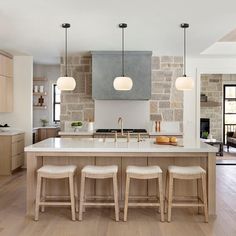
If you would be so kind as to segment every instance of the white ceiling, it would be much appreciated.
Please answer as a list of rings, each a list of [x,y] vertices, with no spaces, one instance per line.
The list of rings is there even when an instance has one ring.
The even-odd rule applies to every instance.
[[[61,23],[67,22],[71,23],[72,27],[69,31],[69,53],[83,52],[93,50],[119,50],[121,33],[117,25],[121,22],[129,23],[126,32],[126,50],[152,50],[154,54],[163,55],[182,55],[182,31],[179,27],[179,23],[186,22],[190,23],[190,28],[188,31],[188,54],[191,56],[198,56],[206,49],[236,27],[236,0],[230,0],[219,1],[211,0],[180,0],[176,1],[158,0],[82,0],[0,0],[0,49],[26,53],[34,56],[35,63],[58,63],[58,59],[64,50],[64,30],[60,27]]]

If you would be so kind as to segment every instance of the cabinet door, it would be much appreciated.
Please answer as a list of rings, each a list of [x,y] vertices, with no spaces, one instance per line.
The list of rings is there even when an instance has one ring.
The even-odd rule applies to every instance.
[[[13,110],[13,78],[9,77],[3,76],[0,75],[0,112],[12,112]]]
[[[58,129],[54,128],[50,128],[52,129],[48,128],[47,131],[47,138],[56,137],[58,136]]]
[[[0,54],[0,75],[9,77],[13,77],[13,59],[6,56]]]
[[[6,93],[6,112],[12,112],[13,110],[13,78],[11,77],[6,77],[6,91],[5,89]]]

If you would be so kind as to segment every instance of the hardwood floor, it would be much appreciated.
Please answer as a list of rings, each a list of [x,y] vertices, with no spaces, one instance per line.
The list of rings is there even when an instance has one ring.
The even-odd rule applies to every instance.
[[[160,223],[160,215],[156,213],[154,209],[143,209],[145,208],[134,209],[130,208],[128,212],[128,222],[115,222],[114,215],[114,209],[88,209],[84,214],[84,218],[82,222],[77,221],[75,222],[71,221],[71,213],[69,208],[46,208],[45,213],[40,213],[39,221],[35,222],[31,217],[25,217],[26,191],[26,171],[19,172],[12,176],[8,177],[4,177],[0,176],[0,235],[3,236],[55,236],[71,236],[75,235],[86,236],[133,236],[186,236],[236,236],[236,230],[236,166],[217,166],[217,218],[211,218],[208,223],[204,223],[204,216],[198,215],[196,210],[186,209],[173,209],[172,223]],[[123,212],[121,212],[121,220],[123,217]]]

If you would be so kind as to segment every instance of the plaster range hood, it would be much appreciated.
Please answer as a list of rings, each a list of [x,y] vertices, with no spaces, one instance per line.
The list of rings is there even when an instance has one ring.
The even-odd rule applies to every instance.
[[[125,75],[131,77],[133,81],[133,88],[129,91],[118,91],[114,89],[113,85],[113,81],[116,77],[121,75],[122,68],[121,57],[121,51],[92,51],[92,95],[93,99],[98,100],[149,100],[151,97],[151,63],[152,51],[125,51]]]

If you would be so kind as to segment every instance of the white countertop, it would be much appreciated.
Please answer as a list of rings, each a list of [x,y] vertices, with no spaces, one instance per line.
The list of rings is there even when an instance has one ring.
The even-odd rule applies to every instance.
[[[0,136],[9,136],[16,135],[24,133],[24,131],[20,130],[11,130],[7,131],[0,131]]]
[[[99,135],[100,134],[105,134],[103,133],[97,133],[94,131],[76,131],[78,132],[69,131],[71,132],[67,131],[61,131],[60,130],[59,135],[64,136],[76,136],[91,135],[95,134]],[[154,136],[183,136],[183,133],[181,132],[173,132],[167,131],[163,131],[161,132],[148,132],[149,135]],[[132,135],[137,135],[137,133],[130,133],[131,135],[134,134]],[[105,133],[108,134],[110,133]],[[113,134],[112,132],[111,134]]]
[[[43,127],[34,127],[33,130],[39,129],[43,128],[42,129],[57,128],[60,128],[60,126],[43,126],[45,127],[41,126]]]
[[[156,136],[183,136],[183,133],[181,132],[177,132],[173,131],[175,132],[167,131],[161,131],[159,132],[149,132],[149,135]]]
[[[68,132],[69,131],[65,132],[67,131],[61,131],[57,134],[64,136],[62,135],[69,136],[77,136],[82,135],[80,136],[87,135],[92,135],[95,133],[92,131],[84,131],[72,132],[74,131]]]
[[[146,153],[150,152],[153,153],[157,152],[159,153],[166,152],[164,153],[179,152],[216,152],[219,150],[214,147],[201,142],[199,146],[193,146],[189,147],[166,145],[160,145],[154,144],[154,139],[146,139],[145,141],[137,142],[137,139],[130,139],[130,143],[127,143],[126,139],[119,139],[115,144],[114,139],[110,138],[105,139],[95,138],[97,139],[89,138],[80,139],[74,138],[50,138],[24,148],[26,152],[84,152],[88,153],[99,152],[127,152],[125,153],[132,152]]]

